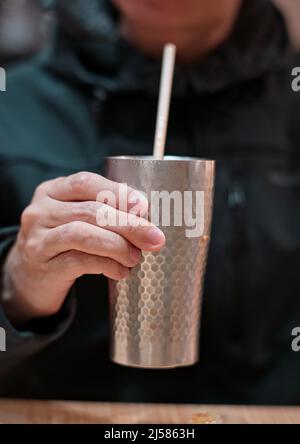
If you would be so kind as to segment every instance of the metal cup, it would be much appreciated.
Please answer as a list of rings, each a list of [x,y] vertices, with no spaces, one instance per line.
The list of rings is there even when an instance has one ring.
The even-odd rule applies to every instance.
[[[166,246],[158,253],[143,253],[143,262],[131,271],[129,278],[117,282],[109,281],[110,305],[110,331],[111,357],[114,362],[126,366],[146,368],[170,368],[193,365],[198,359],[200,319],[203,281],[209,244],[212,214],[215,167],[214,161],[189,158],[167,157],[163,160],[155,160],[150,157],[109,157],[107,161],[107,177],[114,181],[124,183],[147,194],[151,207],[150,214],[160,221],[159,225],[166,237]],[[170,198],[170,223],[164,223],[168,218],[168,205],[157,205],[157,192],[163,192],[167,195],[175,191],[178,198],[182,195],[182,224],[178,223],[180,218],[180,205]],[[191,236],[190,217],[201,219],[202,229],[198,236]],[[202,197],[201,214],[197,205]]]

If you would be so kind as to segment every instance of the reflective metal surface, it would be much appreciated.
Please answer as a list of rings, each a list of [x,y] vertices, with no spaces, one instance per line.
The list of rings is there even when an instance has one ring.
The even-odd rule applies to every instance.
[[[110,281],[110,297],[111,359],[117,363],[128,366],[148,368],[166,368],[191,365],[198,361],[198,345],[200,321],[202,287],[210,236],[215,166],[214,162],[187,158],[170,158],[160,161],[149,158],[107,158],[107,177],[115,181],[125,183],[150,195],[151,191],[204,191],[204,234],[197,238],[186,238],[186,226],[172,226],[172,217],[170,227],[160,226],[166,236],[166,245],[160,253],[145,253],[142,263],[132,271],[129,278],[118,282]]]

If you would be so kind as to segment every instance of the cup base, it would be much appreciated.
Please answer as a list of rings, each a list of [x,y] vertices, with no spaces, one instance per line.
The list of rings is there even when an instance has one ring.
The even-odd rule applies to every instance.
[[[152,365],[147,365],[139,364],[124,362],[121,361],[112,357],[111,358],[112,362],[119,365],[126,367],[137,368],[142,369],[165,370],[178,368],[183,367],[190,367],[196,364],[197,364],[198,361],[187,361],[182,363],[178,363],[169,365],[156,365],[158,366]]]

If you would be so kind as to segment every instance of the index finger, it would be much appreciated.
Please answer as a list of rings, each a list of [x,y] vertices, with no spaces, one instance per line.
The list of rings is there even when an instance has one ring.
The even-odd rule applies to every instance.
[[[124,184],[117,183],[97,174],[88,172],[81,172],[70,176],[58,178],[45,183],[43,190],[50,198],[61,201],[79,202],[80,201],[99,201],[126,212],[131,212],[143,216],[148,213],[148,201],[144,194]]]

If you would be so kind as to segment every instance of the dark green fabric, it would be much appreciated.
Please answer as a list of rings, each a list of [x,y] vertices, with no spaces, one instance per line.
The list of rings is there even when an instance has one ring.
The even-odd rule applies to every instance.
[[[86,276],[78,280],[62,312],[52,319],[40,320],[28,327],[28,331],[16,332],[1,312],[0,323],[8,329],[8,352],[0,354],[0,396],[102,400],[113,401],[261,403],[299,404],[300,398],[300,359],[291,349],[291,330],[300,322],[300,225],[300,189],[299,132],[297,126],[290,128],[298,106],[290,88],[290,72],[294,63],[281,17],[266,0],[254,0],[245,4],[235,30],[229,40],[206,58],[189,67],[177,66],[169,130],[168,153],[217,159],[216,193],[212,239],[206,276],[201,334],[201,361],[195,367],[157,372],[114,366],[109,359],[107,283],[105,278]],[[143,56],[117,37],[99,42],[99,55],[93,60],[95,42],[81,43],[73,39],[72,28],[61,22],[54,48],[40,59],[15,68],[8,75],[7,92],[0,96],[0,219],[3,254],[15,235],[21,212],[28,204],[37,185],[45,180],[83,170],[103,173],[103,157],[108,154],[150,154],[152,149],[160,68],[160,64]]]

